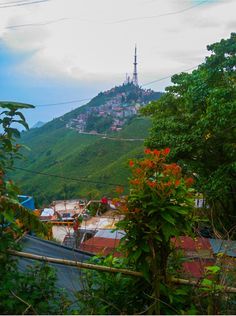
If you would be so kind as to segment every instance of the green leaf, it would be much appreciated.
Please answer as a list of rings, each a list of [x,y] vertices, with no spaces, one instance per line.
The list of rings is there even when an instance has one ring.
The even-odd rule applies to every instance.
[[[165,212],[166,213],[162,212],[164,213],[161,213],[161,217],[165,219],[167,221],[173,225],[175,225],[175,219],[169,214]]]
[[[3,213],[3,215],[7,221],[11,223],[14,222],[14,212],[11,210],[9,209]]]
[[[205,279],[202,280],[201,285],[201,286],[212,287],[213,283],[213,281],[205,278]]]
[[[215,266],[210,266],[205,268],[206,271],[210,272],[215,274],[219,272],[221,269],[219,266],[217,266],[213,265]]]
[[[170,211],[185,215],[188,214],[189,211],[188,210],[181,207],[177,205],[175,206],[168,206],[168,210],[172,210]]]

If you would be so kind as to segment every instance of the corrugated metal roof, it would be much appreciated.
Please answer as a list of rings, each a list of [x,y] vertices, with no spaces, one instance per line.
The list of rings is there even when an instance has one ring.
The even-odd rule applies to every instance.
[[[214,254],[222,253],[231,257],[232,257],[236,258],[236,241],[226,240],[213,239],[209,239],[212,249]]]
[[[84,242],[80,245],[80,249],[82,250],[96,254],[107,255],[111,253],[115,254],[113,255],[116,256],[121,256],[121,253],[115,251],[115,249],[119,244],[120,240],[119,239],[115,239],[98,237],[94,237]]]
[[[206,267],[214,265],[215,261],[214,259],[210,260],[202,259],[196,259],[194,260],[182,263],[183,268],[184,272],[183,271],[184,276],[188,277],[199,278],[203,277],[205,270]]]
[[[20,201],[21,205],[29,209],[34,210],[35,208],[34,198],[31,196],[22,195],[18,195],[18,197]]]
[[[63,246],[54,242],[44,240],[34,237],[27,235],[21,241],[22,250],[30,253],[49,257],[66,259],[71,260],[84,261],[88,260],[91,256],[90,254]],[[71,296],[82,288],[81,275],[81,270],[75,267],[66,266],[52,263],[47,263],[56,269],[57,277],[58,277],[57,284],[60,288],[64,288],[66,290],[67,294]],[[22,258],[18,258],[19,268],[23,272],[28,265],[33,265],[36,261],[34,260]]]
[[[106,230],[106,229],[104,230],[100,230],[97,232],[96,233],[94,237],[99,237],[115,239],[121,239],[123,236],[124,238],[125,232],[121,230],[114,231],[110,230]]]
[[[211,250],[211,245],[209,241],[209,239],[202,237],[192,238],[188,236],[179,236],[181,237],[176,237],[172,238],[172,241],[177,248],[180,248],[191,251],[206,250]]]

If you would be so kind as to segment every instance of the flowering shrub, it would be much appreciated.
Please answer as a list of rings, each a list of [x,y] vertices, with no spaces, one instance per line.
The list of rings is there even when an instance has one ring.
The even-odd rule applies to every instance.
[[[121,247],[127,256],[128,262],[134,265],[137,270],[142,271],[147,281],[152,287],[152,296],[155,302],[152,306],[153,310],[149,310],[148,313],[153,313],[160,314],[161,310],[160,304],[161,288],[168,283],[168,277],[167,273],[168,259],[172,250],[171,247],[171,237],[191,233],[193,223],[195,219],[193,213],[193,190],[191,186],[193,182],[192,178],[184,178],[181,171],[181,167],[175,163],[167,164],[166,159],[171,149],[167,148],[163,150],[152,149],[144,149],[145,157],[140,160],[130,160],[129,165],[132,171],[132,177],[130,180],[130,193],[127,198],[123,198],[119,201],[121,212],[125,215],[124,220],[119,223],[118,227],[126,232],[125,236],[121,241]]]

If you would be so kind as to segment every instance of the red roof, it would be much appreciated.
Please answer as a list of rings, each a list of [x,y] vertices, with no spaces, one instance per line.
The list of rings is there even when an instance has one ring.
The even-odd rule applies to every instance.
[[[206,250],[210,250],[212,249],[211,246],[209,239],[201,237],[193,238],[192,238],[188,236],[179,236],[181,237],[176,237],[172,238],[172,241],[177,248],[180,248],[184,250],[193,251]]]
[[[204,276],[205,270],[206,267],[214,265],[215,260],[214,259],[210,260],[202,259],[199,258],[189,262],[185,262],[182,264],[184,271],[184,275],[186,275],[187,277],[200,278]]]
[[[108,255],[108,254],[112,253],[117,257],[121,256],[122,254],[114,250],[119,244],[120,240],[118,239],[107,238],[99,237],[94,237],[84,242],[80,245],[80,250],[82,250],[96,254]]]
[[[197,238],[193,238],[186,236],[182,236],[177,238],[172,238],[173,244],[178,248],[184,251],[186,260],[182,265],[184,271],[184,275],[195,278],[199,278],[203,276],[205,267],[209,266],[214,264],[214,257],[213,257],[210,243],[208,239],[201,237]],[[81,244],[80,249],[89,252],[96,254],[107,255],[113,253],[113,255],[118,257],[123,255],[114,249],[119,245],[119,240],[117,239],[98,237],[94,237],[86,241]]]

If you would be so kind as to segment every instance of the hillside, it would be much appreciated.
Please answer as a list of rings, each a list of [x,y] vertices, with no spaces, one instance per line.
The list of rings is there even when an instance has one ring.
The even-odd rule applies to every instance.
[[[100,135],[79,133],[74,128],[68,128],[68,123],[71,119],[88,110],[91,106],[95,106],[99,107],[104,101],[104,93],[100,94],[84,106],[68,113],[59,118],[55,119],[39,128],[32,129],[27,132],[23,132],[21,142],[25,145],[30,148],[30,151],[24,149],[25,160],[17,163],[17,168],[21,168],[29,170],[33,172],[40,172],[48,175],[36,174],[23,170],[17,169],[13,176],[23,193],[33,195],[40,206],[48,204],[53,200],[58,199],[66,199],[78,197],[99,197],[103,194],[107,195],[111,195],[118,184],[123,184],[127,185],[127,177],[129,176],[128,159],[141,154],[143,150],[143,142],[137,139],[142,139],[147,136],[150,120],[135,116],[129,118],[120,131],[108,131],[107,135],[113,139],[105,138]],[[113,89],[111,93],[116,94]],[[111,99],[110,93],[107,93]],[[56,175],[61,177],[51,176]]]
[[[41,121],[38,121],[38,122],[34,124],[31,128],[38,128],[42,127],[45,123]]]

